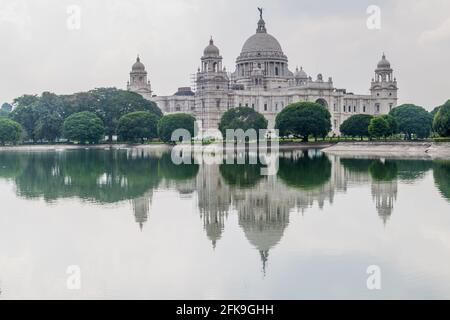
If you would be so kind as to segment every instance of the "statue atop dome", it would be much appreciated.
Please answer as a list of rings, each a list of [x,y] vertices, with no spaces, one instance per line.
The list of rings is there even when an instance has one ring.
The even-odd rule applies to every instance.
[[[263,8],[258,8],[260,7],[257,8],[260,14],[260,18],[262,21],[263,17]]]

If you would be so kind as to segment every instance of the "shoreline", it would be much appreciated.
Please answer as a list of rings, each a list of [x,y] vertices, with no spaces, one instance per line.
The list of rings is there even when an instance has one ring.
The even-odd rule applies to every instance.
[[[292,142],[279,144],[279,150],[319,149],[328,154],[342,156],[371,156],[394,157],[418,157],[426,159],[450,159],[450,142],[396,141],[387,142],[381,141],[356,141],[352,142],[334,142],[298,143]],[[56,152],[87,149],[101,149],[105,150],[124,149],[145,149],[170,150],[175,146],[164,144],[111,144],[89,145],[63,145],[30,145],[8,146],[0,146],[0,152]],[[208,152],[213,152],[218,150],[220,143],[201,146],[200,150]]]
[[[450,142],[412,142],[408,141],[396,142],[376,142],[341,142],[332,146],[321,150],[324,152],[331,155],[344,156],[376,156],[405,158],[412,157],[417,157],[425,159],[450,159]]]

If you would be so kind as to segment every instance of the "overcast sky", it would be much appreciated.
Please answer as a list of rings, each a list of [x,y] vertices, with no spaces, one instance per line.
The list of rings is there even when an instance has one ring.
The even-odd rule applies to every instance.
[[[191,85],[191,74],[196,72],[204,48],[212,34],[224,58],[224,64],[229,71],[234,71],[235,61],[246,39],[255,33],[258,16],[257,6],[265,9],[264,17],[269,32],[279,40],[293,70],[298,65],[315,78],[318,73],[323,73],[325,79],[332,75],[336,87],[357,93],[368,93],[374,70],[384,50],[393,67],[399,84],[400,103],[412,102],[430,109],[450,99],[450,0],[350,0],[344,1],[324,0],[320,1],[292,0],[100,0],[0,0],[0,104],[23,94],[39,94],[44,91],[70,93],[108,86],[125,88],[131,67],[138,53],[147,68],[155,94],[162,95],[173,94],[179,86]],[[378,5],[381,9],[381,30],[368,30],[366,23],[369,16],[366,12],[369,5]],[[71,18],[66,9],[71,5],[78,5],[81,9],[80,29],[72,29],[67,26]]]

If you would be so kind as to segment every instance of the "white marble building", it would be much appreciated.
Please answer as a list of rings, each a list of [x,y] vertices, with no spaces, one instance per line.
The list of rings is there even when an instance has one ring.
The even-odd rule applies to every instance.
[[[244,44],[241,52],[236,61],[236,70],[229,74],[222,65],[222,57],[212,38],[204,51],[196,77],[196,88],[194,92],[190,87],[180,88],[173,96],[161,96],[153,95],[144,65],[140,61],[139,57],[133,66],[127,88],[139,93],[149,100],[155,101],[165,114],[181,112],[193,114],[205,129],[216,129],[223,113],[233,107],[246,106],[253,108],[264,115],[269,122],[269,128],[273,128],[276,116],[283,108],[292,103],[302,101],[318,102],[327,107],[332,115],[332,134],[339,135],[339,125],[349,117],[355,114],[386,114],[397,105],[397,82],[393,75],[393,70],[384,53],[376,69],[370,87],[370,94],[353,94],[344,89],[338,89],[334,85],[331,77],[324,80],[322,74],[317,75],[315,80],[301,68],[292,73],[288,67],[288,59],[277,39],[268,33],[261,13],[256,32]]]

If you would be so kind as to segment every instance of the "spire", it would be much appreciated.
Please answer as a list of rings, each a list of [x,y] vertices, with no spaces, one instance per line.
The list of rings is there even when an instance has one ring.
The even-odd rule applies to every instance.
[[[138,53],[137,57],[136,62],[140,62],[140,57]]]
[[[214,45],[213,37],[211,35],[210,39],[210,43],[209,41],[210,45]]]
[[[260,21],[259,19],[258,24],[257,33],[267,33],[267,31],[265,25],[265,21],[263,19],[263,10],[262,8],[258,8],[258,10],[260,13]]]
[[[265,278],[266,274],[266,270],[268,258],[269,256],[269,252],[267,251],[262,251],[262,250],[258,253],[260,253],[261,259],[263,266],[263,275]]]

